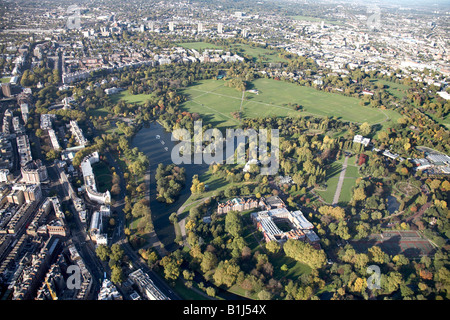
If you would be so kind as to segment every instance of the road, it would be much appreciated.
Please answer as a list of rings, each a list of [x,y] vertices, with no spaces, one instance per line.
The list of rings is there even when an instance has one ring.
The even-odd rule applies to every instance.
[[[131,247],[126,238],[118,242],[124,250],[128,256],[134,267],[139,268],[143,271],[148,274],[150,278],[159,289],[168,297],[172,300],[182,300],[172,289],[160,276],[150,269],[146,263],[142,259]]]
[[[59,195],[64,195],[61,201],[69,201],[70,210],[72,211],[74,223],[70,231],[70,236],[74,244],[93,278],[92,291],[94,295],[98,292],[101,284],[99,280],[103,279],[104,272],[106,271],[96,254],[94,245],[90,239],[85,229],[85,225],[80,220],[78,213],[70,202],[71,198],[70,193],[71,186],[65,175],[56,164],[48,166],[48,171],[49,177],[52,182],[50,187],[57,187]]]

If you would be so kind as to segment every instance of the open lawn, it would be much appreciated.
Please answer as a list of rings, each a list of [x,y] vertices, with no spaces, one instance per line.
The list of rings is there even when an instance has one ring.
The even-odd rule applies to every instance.
[[[333,116],[345,121],[360,123],[367,122],[372,125],[377,124],[381,125],[390,119],[396,120],[397,112],[390,110],[384,110],[359,106],[359,99],[321,91],[308,87],[271,79],[261,79],[252,80],[251,89],[258,90],[258,94],[246,92],[242,101],[242,92],[225,86],[225,80],[203,80],[185,89],[184,93],[188,95],[189,99],[182,107],[186,111],[199,113],[207,123],[219,128],[235,127],[239,124],[238,120],[233,118],[230,113],[234,111],[241,111],[243,118],[249,118],[275,116],[283,117],[290,116],[310,115],[322,117]],[[288,104],[303,106],[303,111],[297,111]]]
[[[251,185],[251,182],[238,182],[234,183],[225,181],[226,179],[215,174],[213,174],[211,170],[208,170],[199,177],[199,180],[204,183],[206,189],[204,193],[198,194],[193,194],[188,198],[184,204],[186,206],[181,214],[188,213],[189,209],[193,207],[192,203],[200,199],[210,197],[216,195],[219,191],[223,191],[228,188],[235,187],[239,188],[245,185]],[[248,212],[244,212],[243,214],[248,214]],[[198,203],[194,205],[201,204]]]
[[[273,266],[274,270],[274,279],[280,279],[284,277],[293,280],[297,279],[304,274],[309,274],[312,269],[307,265],[299,262],[287,256],[281,251],[275,255],[271,255],[269,259]],[[284,264],[288,267],[286,271],[281,270],[281,268]]]
[[[264,62],[287,62],[287,59],[279,56],[278,52],[270,48],[264,48],[256,46],[254,47],[250,45],[244,44],[236,44],[231,47],[232,52],[235,53],[235,52],[239,55],[244,54],[252,57],[256,62],[256,60]]]
[[[120,100],[124,101],[128,103],[135,103],[140,104],[144,103],[148,100],[150,99],[151,94],[138,94],[134,95],[129,92],[127,89],[116,94],[110,96],[112,102],[115,103],[119,102]]]
[[[88,115],[95,117],[93,118],[103,117],[107,117],[110,112],[104,107],[100,107],[102,106],[100,105],[96,107],[98,108],[93,109],[89,109],[88,113],[90,114]]]
[[[326,174],[326,178],[327,190],[320,190],[316,189],[317,194],[319,194],[324,200],[326,202],[331,204],[336,190],[339,178],[342,168],[343,158],[342,158],[330,165],[332,166],[328,169]],[[350,157],[347,163],[347,167],[343,184],[341,192],[339,198],[339,202],[349,202],[352,196],[351,189],[355,184],[356,180],[360,175],[358,171],[358,166],[354,165],[357,157],[355,154],[354,156]]]
[[[111,190],[112,182],[112,176],[111,171],[107,164],[102,161],[97,163],[93,164],[92,168],[95,175],[95,179],[97,183],[97,188],[99,192],[106,192],[107,190]]]
[[[406,85],[402,84],[400,84],[390,81],[376,79],[374,80],[370,80],[370,81],[378,84],[379,83],[383,84],[385,86],[385,90],[390,94],[394,96],[399,99],[404,98],[402,97],[406,96],[406,92],[410,87]]]
[[[183,43],[178,43],[177,45],[186,49],[195,49],[193,50],[201,51],[207,49],[224,49],[223,47],[218,45],[205,42],[187,42]]]
[[[326,190],[322,190],[316,189],[316,193],[321,196],[324,200],[324,201],[328,203],[332,203],[338,182],[340,173],[342,169],[342,164],[337,162],[334,162],[327,171],[326,174],[326,179],[325,181],[327,185],[327,189]]]
[[[229,51],[233,54],[237,54],[241,56],[246,55],[252,59],[256,61],[269,62],[284,62],[288,61],[285,58],[279,57],[278,53],[276,50],[269,48],[264,48],[256,46],[255,47],[248,44],[232,44],[229,46],[222,46],[209,43],[205,42],[188,42],[184,43],[179,43],[178,45],[186,49],[193,49],[201,52],[206,49],[215,49],[224,50],[224,52]]]
[[[448,113],[442,118],[437,117],[436,115],[430,112],[426,112],[426,114],[436,122],[446,127],[447,129],[450,128],[450,113]]]

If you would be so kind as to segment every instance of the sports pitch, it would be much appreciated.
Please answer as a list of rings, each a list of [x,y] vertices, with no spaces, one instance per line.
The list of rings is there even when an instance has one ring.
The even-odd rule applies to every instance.
[[[334,93],[320,91],[313,88],[271,79],[260,78],[251,82],[251,89],[257,90],[257,94],[247,91],[243,93],[233,88],[225,87],[225,80],[203,80],[185,89],[184,93],[188,96],[188,101],[182,105],[182,110],[199,113],[207,123],[211,123],[217,127],[236,127],[240,121],[232,117],[231,112],[240,111],[243,118],[253,118],[274,116],[278,117],[308,115],[321,117],[334,116],[341,120],[357,123],[367,122],[372,125],[377,124],[382,124],[389,120],[396,120],[400,116],[396,111],[359,106],[359,98],[348,97]],[[290,105],[302,105],[302,111],[297,111]]]
[[[416,231],[407,230],[409,231],[389,230],[391,231],[385,231],[381,234],[371,234],[368,238],[355,241],[351,241],[351,243],[358,252],[366,252],[371,247],[375,245],[379,246],[387,253],[391,255],[403,254],[404,255],[411,258],[418,257],[425,255],[430,255],[433,251],[433,246],[427,239],[423,237]]]

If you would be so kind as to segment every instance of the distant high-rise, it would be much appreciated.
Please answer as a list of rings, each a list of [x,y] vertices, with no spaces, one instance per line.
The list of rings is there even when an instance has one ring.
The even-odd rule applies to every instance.
[[[173,22],[169,22],[169,31],[173,32],[174,31],[175,23]]]
[[[249,30],[245,29],[243,30],[242,31],[242,35],[244,38],[248,36],[248,31]]]
[[[203,23],[201,22],[199,23],[198,24],[198,32],[200,33],[204,31]]]
[[[148,24],[148,27],[149,31],[153,32],[154,30],[154,22],[150,21]]]
[[[221,34],[223,33],[223,23],[218,23],[217,28],[218,33]]]

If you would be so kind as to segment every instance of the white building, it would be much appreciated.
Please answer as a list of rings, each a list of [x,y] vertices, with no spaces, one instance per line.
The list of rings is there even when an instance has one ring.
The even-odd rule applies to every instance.
[[[88,144],[88,140],[84,137],[83,132],[75,120],[71,120],[70,123],[70,129],[72,134],[75,138],[77,142],[80,146],[84,146]]]
[[[101,204],[109,204],[111,201],[111,196],[109,191],[102,193],[97,191],[94,173],[93,174],[92,164],[99,162],[99,157],[98,152],[93,152],[93,153],[85,157],[80,165],[83,176],[85,186],[85,190],[90,200],[94,201]]]
[[[112,88],[108,88],[104,90],[105,94],[110,95],[118,93],[123,90],[121,88],[113,87]]]
[[[10,171],[7,169],[0,169],[0,182],[8,182],[10,174]]]
[[[118,291],[116,287],[110,280],[105,278],[103,281],[102,285],[98,294],[97,300],[123,300],[122,296]]]
[[[354,143],[358,143],[363,144],[366,148],[370,142],[370,138],[366,138],[361,135],[355,135],[353,141]]]
[[[444,91],[440,91],[442,92],[437,92],[438,95],[442,97],[442,98],[446,100],[450,100],[450,94]]]
[[[129,278],[136,284],[142,294],[149,300],[171,300],[163,294],[159,288],[155,286],[154,282],[152,281],[147,273],[145,273],[140,269],[139,269],[129,274]]]
[[[278,208],[256,212],[251,214],[253,220],[256,224],[258,228],[263,234],[266,242],[273,241],[284,242],[288,239],[295,239],[300,240],[305,239],[305,235],[307,232],[311,234],[311,239],[307,238],[312,244],[320,239],[314,238],[315,232],[313,235],[311,232],[314,226],[304,216],[300,210],[292,212],[284,207]],[[284,220],[290,223],[292,229],[288,231],[282,231],[278,226],[276,221]],[[316,239],[313,241],[309,240]]]
[[[54,130],[53,129],[49,129],[48,132],[51,143],[54,150],[60,150],[61,148],[57,138]]]

